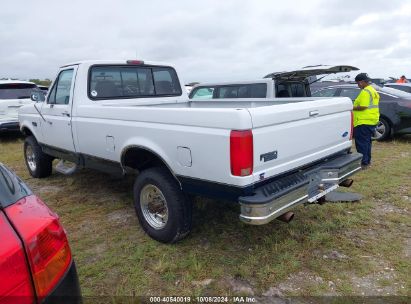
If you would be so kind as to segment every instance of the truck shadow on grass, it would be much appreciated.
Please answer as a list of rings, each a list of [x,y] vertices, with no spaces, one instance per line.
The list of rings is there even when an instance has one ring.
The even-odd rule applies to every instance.
[[[3,143],[11,143],[16,142],[20,140],[24,140],[24,136],[21,132],[18,131],[14,132],[0,133],[0,144]]]

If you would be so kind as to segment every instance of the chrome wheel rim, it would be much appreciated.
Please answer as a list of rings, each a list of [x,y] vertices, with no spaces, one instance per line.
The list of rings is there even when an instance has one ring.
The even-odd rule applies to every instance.
[[[374,139],[377,139],[381,138],[386,131],[386,128],[384,124],[380,121],[379,121],[376,127],[374,135]]]
[[[155,229],[160,229],[164,227],[167,223],[168,219],[168,213],[167,202],[163,194],[159,188],[154,185],[150,184],[143,187],[140,194],[140,204],[143,215],[148,224]]]
[[[32,146],[28,145],[26,148],[26,157],[27,163],[31,171],[35,171],[36,169],[36,158]]]

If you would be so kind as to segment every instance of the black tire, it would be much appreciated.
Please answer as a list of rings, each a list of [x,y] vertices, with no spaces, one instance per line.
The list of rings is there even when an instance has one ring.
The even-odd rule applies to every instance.
[[[387,140],[391,138],[391,126],[388,121],[384,118],[380,118],[380,119],[377,125],[375,134],[372,139],[374,140],[381,141]]]
[[[53,158],[43,152],[40,146],[36,140],[33,136],[30,136],[25,139],[24,146],[24,156],[26,165],[31,176],[38,178],[44,178],[50,176],[52,172],[52,164]]]
[[[166,168],[162,167],[155,167],[142,171],[137,177],[133,187],[134,199],[134,204],[137,216],[144,231],[152,238],[163,243],[174,243],[186,237],[190,232],[192,228],[192,205],[181,190],[177,182]],[[163,220],[165,213],[167,218]],[[156,196],[156,200],[151,198]]]

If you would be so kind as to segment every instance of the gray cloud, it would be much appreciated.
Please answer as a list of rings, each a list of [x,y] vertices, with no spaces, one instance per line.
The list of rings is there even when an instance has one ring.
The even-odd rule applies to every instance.
[[[53,77],[59,66],[65,63],[86,59],[140,58],[145,60],[164,61],[176,65],[186,81],[205,81],[259,78],[270,72],[295,68],[313,64],[349,64],[356,65],[373,76],[383,77],[411,74],[411,35],[408,30],[411,16],[411,5],[404,1],[360,1],[321,0],[280,2],[267,0],[253,1],[240,0],[168,1],[153,0],[149,2],[125,0],[113,1],[104,0],[82,1],[76,0],[63,4],[58,1],[33,1],[15,0],[0,10],[0,77],[38,78]]]

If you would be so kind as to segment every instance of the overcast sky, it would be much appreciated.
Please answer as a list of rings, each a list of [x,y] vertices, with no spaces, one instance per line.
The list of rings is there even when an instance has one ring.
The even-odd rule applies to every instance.
[[[131,0],[31,1],[13,0],[2,4],[0,11],[0,77],[33,78],[54,78],[58,67],[66,63],[87,59],[140,59],[175,64],[185,82],[251,79],[260,78],[270,72],[288,70],[315,64],[345,64],[357,66],[372,77],[398,77],[404,74],[411,79],[411,1],[384,0],[362,1],[318,0],[292,1],[246,0],[223,0],[180,1],[154,0],[147,1]]]

